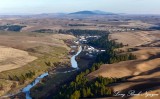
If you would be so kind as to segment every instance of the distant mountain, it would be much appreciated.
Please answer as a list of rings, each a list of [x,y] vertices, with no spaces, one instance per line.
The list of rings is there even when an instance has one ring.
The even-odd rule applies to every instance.
[[[69,14],[75,14],[88,15],[114,15],[114,13],[101,11],[97,10],[93,11],[80,11],[72,13]]]
[[[91,11],[78,11],[80,12],[69,13],[72,14],[97,14]]]
[[[116,13],[102,11],[98,10],[96,10],[92,12],[95,12],[93,13],[100,14],[109,14],[107,15],[111,14],[109,15],[114,14]]]

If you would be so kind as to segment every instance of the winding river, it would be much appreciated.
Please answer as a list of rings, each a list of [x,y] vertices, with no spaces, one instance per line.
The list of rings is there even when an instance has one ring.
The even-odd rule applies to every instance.
[[[82,49],[82,47],[80,46],[77,53],[71,57],[71,66],[74,68],[79,69],[76,59],[76,55],[77,56],[81,53]]]
[[[30,89],[35,86],[37,83],[39,83],[41,79],[49,75],[48,72],[45,73],[36,78],[31,84],[27,85],[26,87],[22,89],[22,92],[24,92],[26,94],[26,99],[32,99],[32,97],[30,96]],[[80,46],[77,53],[71,57],[71,65],[73,68],[75,68],[75,69],[79,69],[78,65],[76,60],[76,56],[78,56],[81,52],[82,51],[82,47]],[[71,71],[67,71],[63,73],[71,72]],[[74,71],[72,70],[72,71]]]
[[[48,76],[48,73],[45,73],[41,75],[34,80],[34,82],[33,82],[25,87],[25,88],[22,89],[22,93],[23,91],[26,95],[26,99],[32,99],[30,95],[30,89],[36,85],[38,83],[39,83],[40,80],[46,76]]]

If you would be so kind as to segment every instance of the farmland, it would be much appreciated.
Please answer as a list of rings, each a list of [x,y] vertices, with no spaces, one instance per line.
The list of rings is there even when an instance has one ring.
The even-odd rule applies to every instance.
[[[50,66],[47,66],[46,62],[56,63],[57,62],[66,62],[66,64],[69,60],[67,56],[68,52],[70,48],[62,41],[65,40],[70,39],[74,39],[74,36],[61,34],[45,34],[27,33],[7,32],[1,32],[0,35],[0,44],[3,46],[0,46],[0,72],[1,85],[3,86],[5,90],[0,90],[1,95],[7,92],[12,92],[14,88],[15,89],[17,89],[21,88],[27,84],[33,79],[37,76],[50,68]],[[10,76],[11,77],[13,78],[15,76],[19,77],[22,75],[24,75],[30,71],[35,72],[35,76],[30,79],[27,79],[24,83],[19,85],[17,81],[11,80]],[[13,83],[17,83],[15,87],[12,89],[12,84],[15,84]],[[15,90],[13,91],[17,91],[19,90]],[[50,65],[53,66],[55,65]]]
[[[16,93],[30,83],[37,77],[45,72],[49,72],[49,75],[43,79],[34,87],[30,90],[32,98],[42,98],[57,96],[57,97],[65,95],[65,90],[67,90],[72,97],[78,89],[80,93],[84,92],[81,96],[86,98],[91,97],[97,98],[97,96],[108,98],[108,96],[114,96],[109,92],[113,92],[117,90],[126,92],[131,89],[140,90],[139,87],[145,91],[153,88],[153,93],[158,93],[159,82],[160,51],[159,46],[160,48],[160,31],[151,29],[151,27],[157,26],[159,24],[160,16],[122,15],[109,15],[81,16],[81,17],[69,15],[58,17],[41,17],[36,15],[34,16],[28,16],[5,18],[0,19],[0,26],[5,27],[0,33],[0,95],[8,95]],[[74,50],[70,48],[72,44],[81,45],[83,49],[81,54],[76,59],[80,69],[72,72],[67,72],[68,70],[72,70],[70,63],[71,54],[73,55],[77,50],[78,47],[73,46]],[[10,26],[22,27],[19,31],[14,31]],[[98,88],[102,89],[108,87],[107,93],[103,94],[103,89],[100,93]],[[89,91],[89,95],[85,95],[85,90]],[[111,80],[109,85],[105,82]],[[63,92],[63,95],[59,93],[56,91]],[[98,82],[100,87],[96,87]],[[140,97],[130,97],[135,99]],[[95,95],[92,94],[89,90],[91,90]],[[74,91],[69,89],[73,87]],[[94,62],[99,62],[93,65]],[[56,90],[62,88],[62,90]],[[80,88],[83,87],[83,90]]]

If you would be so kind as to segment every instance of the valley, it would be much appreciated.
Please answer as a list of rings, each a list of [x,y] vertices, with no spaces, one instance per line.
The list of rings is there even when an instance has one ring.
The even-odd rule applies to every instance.
[[[135,90],[137,94],[141,90],[143,95],[145,92],[159,94],[153,98],[158,99],[160,93],[159,91],[160,75],[159,71],[160,61],[160,30],[153,30],[151,27],[157,26],[160,19],[160,16],[138,15],[118,15],[114,14],[106,15],[100,15],[92,13],[88,15],[79,15],[79,13],[68,14],[63,16],[52,15],[55,17],[50,17],[50,15],[39,15],[39,17],[35,16],[25,16],[19,17],[16,16],[1,18],[0,23],[0,96],[5,99],[31,99],[26,97],[26,92],[22,89],[29,85],[33,85],[31,89],[27,90],[27,94],[34,99],[70,99],[89,98],[98,99],[103,98],[107,99],[114,98],[120,99],[122,96],[115,96],[116,91],[127,94],[131,90]],[[137,99],[141,99],[145,96],[132,96],[132,95],[125,98]],[[39,77],[42,79],[35,80],[36,78],[45,73],[48,73],[43,77]],[[33,81],[38,81],[35,86]]]

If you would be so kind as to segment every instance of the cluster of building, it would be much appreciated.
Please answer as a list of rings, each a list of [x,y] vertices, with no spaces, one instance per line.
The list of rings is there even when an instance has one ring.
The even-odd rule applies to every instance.
[[[83,51],[85,54],[87,56],[91,58],[92,58],[98,54],[98,53],[103,52],[106,50],[98,49],[97,49],[92,46],[87,45],[89,39],[97,39],[101,36],[79,36],[77,40],[73,42],[75,42],[77,44],[83,44]]]
[[[85,45],[83,47],[83,52],[85,52],[86,56],[89,56],[91,58],[98,54],[98,53],[105,52],[105,50],[99,49],[97,49],[91,46]]]
[[[88,43],[89,38],[90,39],[97,39],[101,36],[79,36],[77,40],[73,42],[75,42],[77,44],[82,43],[80,44],[84,44]]]
[[[134,31],[137,30],[132,28],[129,28],[125,29],[109,29],[110,32],[126,32],[130,31]]]

